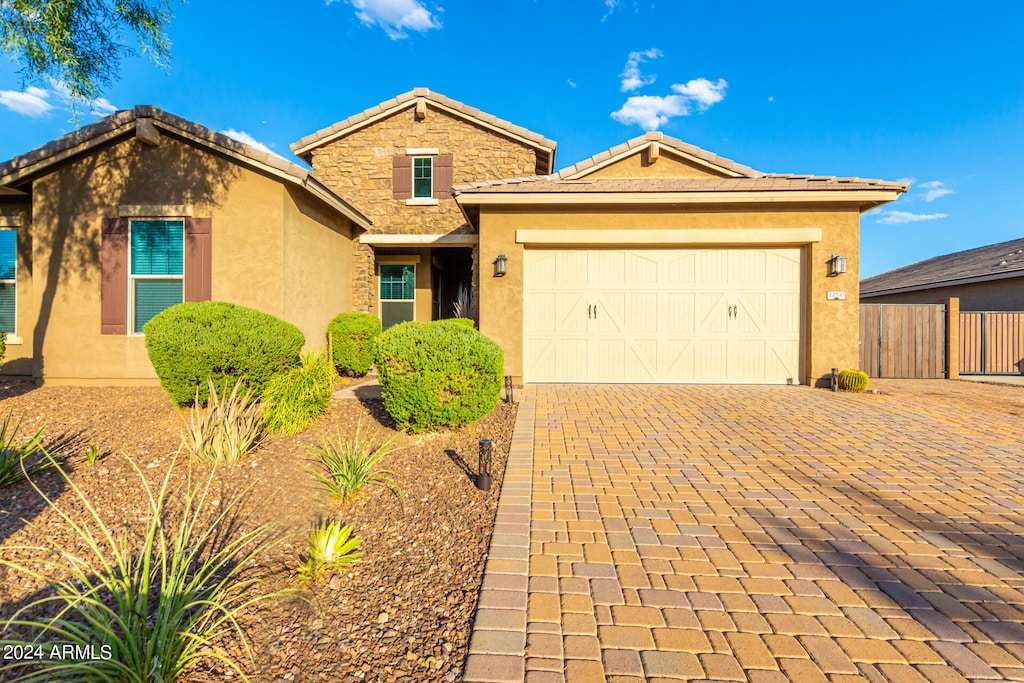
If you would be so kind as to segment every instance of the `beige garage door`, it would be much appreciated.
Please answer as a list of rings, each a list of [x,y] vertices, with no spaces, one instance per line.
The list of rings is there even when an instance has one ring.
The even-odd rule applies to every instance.
[[[761,249],[574,249],[570,250],[530,249],[525,250],[524,315],[524,380],[530,382],[685,382],[772,383],[799,382],[801,311],[801,249]]]

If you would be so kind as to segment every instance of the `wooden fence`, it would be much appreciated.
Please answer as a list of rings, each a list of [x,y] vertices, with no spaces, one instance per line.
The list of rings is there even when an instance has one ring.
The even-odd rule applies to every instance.
[[[943,378],[947,376],[946,353],[946,306],[942,304],[860,304],[860,369],[875,378]]]
[[[960,340],[960,366],[959,370],[961,374],[1024,374],[1024,312],[961,312],[959,316],[960,322],[959,336]]]

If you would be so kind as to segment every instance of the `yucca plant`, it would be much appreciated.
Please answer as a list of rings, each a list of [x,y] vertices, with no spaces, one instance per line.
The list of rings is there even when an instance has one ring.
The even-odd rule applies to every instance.
[[[262,435],[262,414],[260,405],[255,401],[252,391],[246,388],[240,378],[228,393],[226,386],[220,396],[214,387],[212,379],[208,379],[209,387],[209,398],[205,408],[199,404],[197,390],[196,403],[190,410],[190,419],[183,442],[183,448],[197,462],[212,464],[231,464],[256,447]]]
[[[142,529],[125,527],[116,534],[90,500],[59,465],[54,466],[78,500],[75,505],[86,511],[85,519],[64,510],[33,483],[35,489],[74,537],[72,544],[47,547],[7,546],[0,558],[0,565],[48,584],[48,594],[24,606],[0,625],[4,634],[28,632],[27,640],[4,639],[0,644],[30,646],[45,655],[36,661],[0,662],[0,678],[19,673],[24,681],[112,681],[142,683],[185,681],[196,666],[220,664],[245,679],[235,644],[253,661],[251,649],[238,620],[239,613],[256,603],[281,594],[257,591],[266,577],[252,566],[281,540],[266,525],[247,531],[237,532],[237,507],[246,491],[221,506],[209,500],[213,473],[202,483],[194,483],[191,474],[181,487],[171,488],[171,466],[156,494],[136,464],[128,460],[141,482],[147,515]],[[45,654],[68,644],[77,648],[74,658],[51,658]],[[35,617],[55,610],[55,616]]]
[[[309,530],[306,556],[300,560],[299,576],[315,583],[323,569],[339,570],[359,560],[361,552],[357,549],[361,542],[359,536],[352,536],[352,529],[348,526],[343,527],[336,521],[322,522]]]
[[[371,484],[386,486],[401,498],[398,488],[390,477],[395,473],[385,469],[377,469],[378,463],[385,457],[397,451],[393,436],[374,446],[360,421],[353,436],[343,436],[339,430],[332,436],[325,436],[323,446],[311,448],[316,457],[316,461],[319,471],[314,473],[317,481],[329,496],[345,503],[349,502]]]
[[[17,435],[21,425],[21,419],[12,428],[13,408],[0,426],[0,488],[5,488],[11,486],[48,467],[50,463],[41,444],[42,433],[44,428],[41,428],[24,443],[18,444]]]
[[[307,352],[303,357],[301,366],[271,378],[262,395],[264,427],[267,431],[288,435],[299,433],[315,419],[328,411],[334,386],[336,373],[329,348]]]

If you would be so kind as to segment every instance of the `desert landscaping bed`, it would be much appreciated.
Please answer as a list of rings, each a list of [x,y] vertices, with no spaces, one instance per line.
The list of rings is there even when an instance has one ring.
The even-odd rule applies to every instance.
[[[213,476],[212,489],[218,502],[248,488],[242,525],[273,522],[287,538],[259,561],[270,577],[261,591],[299,586],[295,573],[308,526],[321,519],[336,519],[351,526],[362,541],[363,561],[291,594],[259,604],[243,616],[256,661],[252,680],[459,681],[515,418],[515,407],[501,402],[490,416],[458,430],[417,436],[398,433],[378,400],[334,399],[329,412],[296,437],[269,437],[261,448],[232,467],[191,466],[194,479]],[[45,425],[44,445],[61,448],[72,479],[115,529],[125,520],[137,520],[146,513],[139,481],[127,458],[132,458],[152,485],[158,486],[174,460],[172,483],[184,482],[190,466],[184,455],[174,461],[185,418],[160,388],[41,387],[10,381],[0,384],[0,416],[24,417],[25,434]],[[353,503],[343,508],[321,496],[310,473],[310,446],[319,445],[324,433],[353,433],[360,422],[380,440],[396,433],[400,450],[381,462],[392,473],[401,497],[384,487],[371,487]],[[66,525],[26,482],[0,491],[0,555],[23,557],[13,546],[76,542]],[[0,570],[0,619],[9,617],[20,605],[39,595],[42,587],[22,575]],[[489,492],[478,491],[472,479],[481,436],[494,440],[494,481]],[[56,472],[37,475],[36,483],[77,519],[86,515]],[[101,456],[93,466],[86,462],[85,454],[93,446]],[[214,667],[197,678],[219,679],[225,674]]]

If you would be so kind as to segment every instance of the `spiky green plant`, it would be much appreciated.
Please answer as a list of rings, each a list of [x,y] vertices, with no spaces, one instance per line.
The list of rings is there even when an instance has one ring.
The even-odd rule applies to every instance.
[[[340,570],[360,559],[362,553],[357,550],[362,540],[357,536],[352,536],[352,529],[348,526],[343,527],[337,521],[322,522],[311,528],[308,534],[307,552],[300,562],[299,571],[300,577],[315,583],[324,569]]]
[[[398,487],[390,477],[394,473],[389,470],[376,468],[381,460],[400,449],[395,445],[393,436],[375,446],[360,423],[352,436],[344,436],[340,431],[324,437],[323,446],[311,448],[316,457],[316,463],[320,471],[314,473],[316,480],[329,496],[345,503],[349,502],[371,484],[386,486],[401,498]]]
[[[91,466],[95,465],[98,460],[99,456],[98,448],[94,445],[90,445],[87,450],[86,455],[87,464]]]
[[[221,395],[215,390],[212,379],[208,379],[209,387],[209,399],[205,407],[200,406],[197,391],[196,404],[190,410],[190,418],[183,441],[183,448],[197,462],[212,464],[231,464],[256,447],[262,435],[262,414],[260,405],[254,399],[253,392],[245,387],[242,379],[237,380],[229,393],[226,388]]]
[[[288,435],[298,434],[314,420],[328,411],[336,377],[336,373],[329,348],[307,352],[303,357],[301,366],[270,378],[262,397],[263,406],[264,426],[268,431]]]
[[[869,378],[867,374],[861,371],[852,369],[847,369],[839,372],[838,379],[840,390],[852,392],[863,392],[869,387]]]
[[[13,417],[13,408],[0,426],[0,489],[11,486],[40,471],[49,466],[50,462],[45,456],[45,451],[41,445],[42,427],[26,441],[20,444],[17,440],[17,435],[22,423],[21,419],[11,428]]]
[[[0,557],[0,565],[48,584],[51,591],[20,609],[0,625],[6,644],[39,647],[44,654],[54,646],[67,644],[95,652],[97,658],[59,658],[1,663],[0,675],[21,673],[24,681],[114,681],[136,683],[188,680],[189,672],[199,665],[220,664],[246,679],[235,645],[253,662],[251,648],[238,620],[239,613],[256,603],[281,594],[257,590],[267,577],[254,566],[257,560],[282,540],[266,525],[247,531],[237,531],[238,507],[247,490],[224,504],[211,500],[212,474],[199,484],[190,475],[182,486],[171,488],[172,465],[156,494],[134,461],[128,461],[141,482],[147,515],[140,530],[126,523],[118,534],[104,520],[102,514],[60,466],[55,467],[77,499],[75,505],[87,514],[67,512],[33,483],[38,493],[73,536],[72,542],[48,547],[7,546]],[[11,639],[14,632],[30,632],[25,641]],[[55,616],[34,617],[55,610]]]

